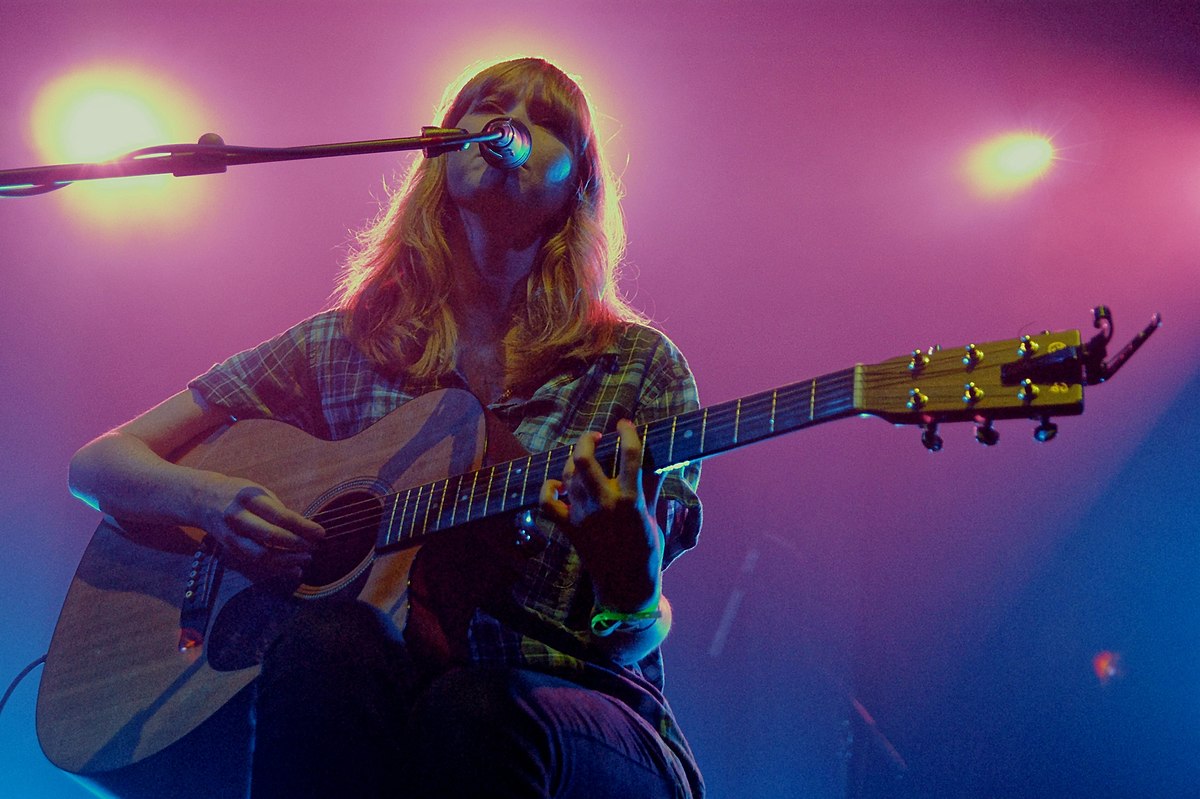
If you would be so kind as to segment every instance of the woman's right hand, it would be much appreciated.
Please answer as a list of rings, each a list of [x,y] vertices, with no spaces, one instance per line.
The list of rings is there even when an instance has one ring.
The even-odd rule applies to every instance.
[[[224,411],[201,404],[190,390],[185,390],[83,447],[71,460],[70,483],[73,493],[97,509],[118,519],[199,527],[214,538],[231,563],[240,570],[266,574],[289,572],[296,576],[310,562],[312,550],[325,534],[320,525],[284,505],[270,490],[250,480],[180,465],[166,459],[167,454],[229,422]]]
[[[324,529],[317,523],[287,507],[268,489],[249,480],[208,472],[205,476],[198,500],[199,526],[212,536],[235,565],[272,572],[299,572],[311,561],[313,548],[324,538]]]

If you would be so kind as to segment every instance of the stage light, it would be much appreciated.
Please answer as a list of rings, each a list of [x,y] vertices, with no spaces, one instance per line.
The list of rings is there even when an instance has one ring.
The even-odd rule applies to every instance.
[[[146,68],[98,65],[75,70],[47,84],[38,95],[31,116],[31,139],[42,161],[48,164],[103,161],[149,145],[195,141],[202,132],[196,104],[183,89]],[[76,218],[98,228],[116,231],[138,227],[149,221],[177,221],[195,212],[200,192],[198,184],[181,188],[179,179],[161,175],[79,182],[55,194]]]
[[[1092,660],[1093,671],[1102,686],[1107,684],[1114,679],[1123,676],[1123,669],[1120,654],[1106,650],[1097,653]]]
[[[98,75],[90,75],[81,80],[79,75],[51,87],[44,95],[36,116],[40,129],[37,138],[41,150],[52,159],[70,161],[100,161],[115,157],[138,147],[163,142],[168,134],[167,125],[143,95],[124,87],[111,87],[97,81]]]
[[[978,195],[991,198],[1008,196],[1027,188],[1045,175],[1055,159],[1055,150],[1050,139],[1039,134],[1027,132],[1019,132],[1000,135],[984,141],[969,152],[965,164],[965,171],[968,182]]]

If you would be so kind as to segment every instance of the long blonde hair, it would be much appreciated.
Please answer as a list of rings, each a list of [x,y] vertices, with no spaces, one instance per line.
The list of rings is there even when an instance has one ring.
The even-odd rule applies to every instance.
[[[576,158],[578,183],[560,228],[546,238],[525,285],[524,296],[508,338],[510,387],[535,385],[567,361],[589,359],[609,345],[622,323],[642,320],[618,293],[617,274],[626,241],[617,185],[598,145],[586,96],[575,81],[543,59],[523,58],[494,64],[472,76],[450,101],[443,102],[442,127],[455,127],[476,98],[496,94],[517,96],[544,105],[563,122],[563,137]],[[418,158],[380,216],[359,234],[340,283],[337,306],[346,311],[346,332],[359,348],[384,370],[435,383],[454,368],[459,331],[449,303],[456,273],[445,227],[450,212],[444,158]]]

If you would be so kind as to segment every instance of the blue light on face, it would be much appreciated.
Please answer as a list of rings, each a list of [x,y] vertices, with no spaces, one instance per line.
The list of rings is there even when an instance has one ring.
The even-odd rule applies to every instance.
[[[546,182],[549,184],[560,184],[564,182],[569,178],[572,167],[572,161],[569,154],[563,153],[548,165],[546,173]]]

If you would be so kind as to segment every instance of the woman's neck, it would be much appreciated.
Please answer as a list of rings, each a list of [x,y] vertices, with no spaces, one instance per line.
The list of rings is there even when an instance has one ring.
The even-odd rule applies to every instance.
[[[456,266],[453,293],[454,310],[462,334],[476,341],[501,341],[510,327],[515,306],[523,300],[523,287],[534,266],[543,242],[540,235],[514,235],[515,231],[494,222],[488,223],[469,211],[461,211],[462,225],[451,238],[451,250]]]

